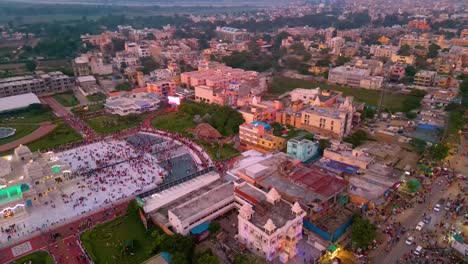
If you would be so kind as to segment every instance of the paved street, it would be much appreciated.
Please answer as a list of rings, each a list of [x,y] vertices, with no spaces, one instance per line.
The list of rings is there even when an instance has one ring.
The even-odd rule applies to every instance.
[[[432,206],[438,202],[440,198],[455,197],[459,190],[457,184],[452,184],[450,188],[443,191],[443,187],[446,186],[446,179],[442,177],[439,177],[432,186],[432,195],[429,196],[425,203],[420,204],[416,202],[414,207],[407,210],[392,218],[397,222],[401,222],[402,226],[407,227],[408,231],[405,235],[401,237],[400,241],[393,246],[389,252],[385,252],[385,248],[387,247],[387,241],[385,236],[385,242],[376,250],[371,253],[372,263],[394,264],[407,253],[411,253],[417,246],[423,244],[419,239],[421,231],[416,231],[415,228],[419,221],[423,220],[423,215],[426,211],[427,214],[432,216],[431,222],[422,229],[422,231],[435,230],[434,225],[440,223],[445,218],[445,210],[442,208],[440,212],[436,212],[432,210],[428,210],[428,206]],[[405,244],[405,239],[410,236],[415,236],[416,245],[409,246]],[[437,184],[437,183],[442,181],[441,185]],[[438,243],[441,244],[440,237]]]

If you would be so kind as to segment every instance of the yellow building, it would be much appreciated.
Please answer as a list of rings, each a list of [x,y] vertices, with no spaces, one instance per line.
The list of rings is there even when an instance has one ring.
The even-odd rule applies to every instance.
[[[414,56],[403,56],[395,54],[394,53],[391,57],[391,61],[395,63],[397,62],[399,63],[403,63],[411,65],[414,63]]]
[[[273,135],[271,126],[263,122],[257,121],[249,123],[245,123],[239,126],[239,138],[242,146],[250,148],[256,149],[263,152],[269,152],[277,150],[281,150],[286,147],[286,143],[285,139]]]
[[[329,70],[329,68],[327,67],[315,66],[313,66],[309,68],[309,72],[313,74],[321,74]]]
[[[381,36],[378,40],[381,44],[385,45],[389,43],[390,41],[390,39],[384,36]]]

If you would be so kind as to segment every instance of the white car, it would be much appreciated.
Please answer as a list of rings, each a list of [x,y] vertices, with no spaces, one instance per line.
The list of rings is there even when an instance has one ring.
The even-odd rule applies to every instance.
[[[421,231],[425,224],[423,223],[425,222],[420,221],[417,225],[415,229],[418,231]]]
[[[421,246],[417,246],[414,252],[415,255],[419,256],[422,250],[422,247]]]
[[[410,236],[410,238],[409,236],[405,242],[407,245],[412,245],[413,241],[414,241],[414,237],[412,236]]]
[[[434,207],[434,211],[439,212],[440,210],[440,204],[436,204]]]

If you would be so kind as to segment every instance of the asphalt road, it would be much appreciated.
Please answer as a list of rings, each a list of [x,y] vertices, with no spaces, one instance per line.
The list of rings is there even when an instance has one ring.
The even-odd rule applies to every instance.
[[[387,242],[385,242],[371,254],[372,259],[372,263],[393,264],[395,263],[406,254],[410,252],[416,248],[416,246],[422,243],[416,239],[416,245],[407,246],[405,243],[406,238],[411,235],[418,238],[420,231],[416,231],[415,228],[419,221],[421,221],[425,212],[433,217],[431,220],[430,224],[424,226],[422,230],[433,229],[435,224],[440,222],[444,218],[445,212],[442,205],[441,212],[429,211],[427,206],[432,206],[438,202],[441,197],[447,198],[451,194],[452,199],[457,188],[454,183],[449,190],[443,191],[441,190],[446,184],[446,178],[441,178],[436,180],[432,187],[432,195],[428,196],[425,203],[420,204],[416,203],[414,207],[407,210],[395,217],[395,221],[401,222],[409,231],[402,237],[398,243],[393,246],[389,252],[384,251],[387,245]],[[443,180],[443,184],[438,185],[437,182]]]

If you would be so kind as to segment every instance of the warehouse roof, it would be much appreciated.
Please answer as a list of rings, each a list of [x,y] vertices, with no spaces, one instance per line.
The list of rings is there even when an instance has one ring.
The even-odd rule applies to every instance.
[[[41,103],[36,95],[32,93],[26,93],[28,94],[24,94],[6,97],[0,98],[0,112],[5,112],[27,107],[31,104],[37,103],[39,104]]]

